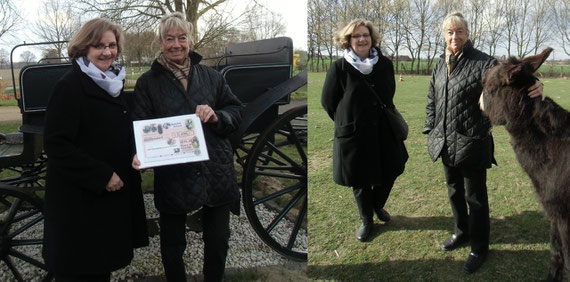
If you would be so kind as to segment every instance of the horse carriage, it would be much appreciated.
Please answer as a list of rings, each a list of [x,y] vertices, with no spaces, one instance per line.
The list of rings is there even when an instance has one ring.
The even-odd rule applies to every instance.
[[[290,38],[278,38],[228,45],[224,55],[214,61],[214,66],[225,78],[233,92],[245,105],[242,124],[231,138],[233,146],[237,172],[242,171],[240,180],[243,205],[250,224],[263,242],[282,255],[297,261],[306,261],[308,248],[306,239],[307,221],[307,107],[305,102],[293,107],[290,94],[307,83],[307,71],[293,76],[293,46]],[[71,66],[70,62],[44,63],[40,62],[22,68],[19,74],[20,93],[16,97],[22,116],[22,124],[17,133],[0,134],[0,270],[9,270],[14,280],[22,281],[30,279],[49,280],[51,275],[46,271],[41,254],[43,231],[43,199],[47,158],[43,151],[43,127],[45,113],[50,94],[57,81]],[[15,90],[17,85],[12,64],[12,79]],[[12,51],[21,46],[39,45],[35,44],[19,44]]]

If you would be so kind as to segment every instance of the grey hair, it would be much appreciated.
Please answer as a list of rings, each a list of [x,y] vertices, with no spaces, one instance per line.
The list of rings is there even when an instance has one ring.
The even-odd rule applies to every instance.
[[[464,29],[466,33],[467,36],[469,36],[469,29],[468,24],[463,15],[459,12],[456,11],[451,13],[446,16],[441,27],[442,35],[445,36],[448,27],[452,24]]]
[[[160,42],[164,42],[165,38],[165,34],[172,29],[178,29],[184,32],[188,37],[189,46],[191,49],[194,44],[193,32],[193,28],[192,24],[185,19],[184,15],[180,12],[176,12],[167,14],[162,17],[160,21],[160,24],[157,36],[157,40]]]

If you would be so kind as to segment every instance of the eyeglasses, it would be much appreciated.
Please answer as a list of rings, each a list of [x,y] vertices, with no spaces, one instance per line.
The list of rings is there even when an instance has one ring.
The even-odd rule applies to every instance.
[[[370,34],[364,33],[366,34],[357,34],[351,35],[351,38],[357,39],[357,40],[361,38],[364,38],[365,39],[370,37]]]
[[[99,51],[102,51],[108,48],[111,50],[117,50],[118,47],[116,43],[112,43],[108,45],[101,44],[93,45],[90,46],[92,47]]]

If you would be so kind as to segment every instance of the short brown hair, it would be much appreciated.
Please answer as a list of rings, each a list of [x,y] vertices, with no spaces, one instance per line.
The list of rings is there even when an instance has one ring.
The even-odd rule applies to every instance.
[[[371,43],[372,47],[377,46],[380,35],[377,28],[373,24],[372,22],[367,20],[361,19],[355,19],[346,25],[340,28],[336,31],[334,36],[334,40],[340,48],[344,49],[348,49],[350,43],[351,35],[357,27],[361,26],[365,26],[369,31],[371,38]]]
[[[69,42],[68,47],[68,54],[70,58],[75,59],[87,55],[90,46],[98,44],[106,31],[112,31],[115,35],[117,43],[117,55],[121,53],[123,40],[124,38],[122,29],[120,25],[116,24],[105,18],[96,18],[89,21],[82,25],[82,26],[75,34]]]
[[[185,33],[188,38],[189,47],[191,50],[194,44],[193,33],[193,25],[185,19],[184,15],[180,12],[176,12],[167,14],[162,17],[160,21],[160,24],[157,36],[157,40],[164,43],[165,38],[165,34],[170,30],[174,28],[179,29]]]

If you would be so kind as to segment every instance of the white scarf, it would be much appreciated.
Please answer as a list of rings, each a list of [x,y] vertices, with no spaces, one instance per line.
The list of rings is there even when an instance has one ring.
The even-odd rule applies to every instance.
[[[113,97],[118,97],[123,87],[123,81],[126,77],[126,73],[125,68],[119,65],[115,62],[111,65],[109,69],[104,72],[98,68],[85,57],[80,57],[76,59],[76,60],[81,70],[86,74],[99,86],[103,89],[110,95]]]
[[[377,63],[379,58],[377,50],[374,48],[370,48],[370,54],[367,58],[363,60],[355,53],[351,47],[344,50],[344,56],[345,60],[362,73],[366,75],[371,73],[375,64]]]

